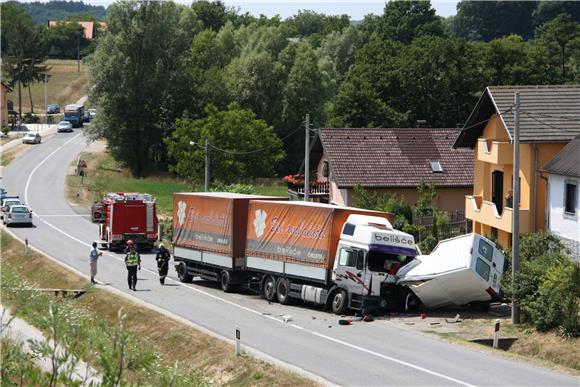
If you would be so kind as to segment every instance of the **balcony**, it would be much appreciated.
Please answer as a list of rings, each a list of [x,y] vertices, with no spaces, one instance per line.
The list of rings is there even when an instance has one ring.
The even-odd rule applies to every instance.
[[[310,186],[309,195],[312,199],[317,198],[316,202],[321,198],[328,198],[329,194],[329,182],[318,183],[320,182],[311,182]],[[304,196],[305,189],[303,184],[296,184],[289,182],[287,182],[289,195],[295,197],[299,198],[303,198]]]
[[[500,216],[494,203],[492,202],[482,200],[482,196],[466,196],[465,203],[465,217],[488,226],[511,233],[512,225],[513,209],[508,207],[504,208]],[[530,226],[529,219],[531,210],[520,208],[520,234],[530,232]]]
[[[494,164],[513,164],[513,146],[508,142],[497,141],[485,139],[482,138],[478,140],[478,151],[477,156],[478,160],[489,163]]]

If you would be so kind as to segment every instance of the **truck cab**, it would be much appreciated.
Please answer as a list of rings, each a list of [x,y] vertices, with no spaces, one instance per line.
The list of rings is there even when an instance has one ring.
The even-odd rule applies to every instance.
[[[403,288],[396,285],[396,274],[399,268],[411,261],[418,253],[413,236],[394,229],[388,220],[384,218],[356,214],[349,216],[343,227],[333,266],[332,279],[337,287],[330,302],[333,312],[340,314],[349,309],[362,310],[376,308],[395,310],[401,308],[404,299]]]

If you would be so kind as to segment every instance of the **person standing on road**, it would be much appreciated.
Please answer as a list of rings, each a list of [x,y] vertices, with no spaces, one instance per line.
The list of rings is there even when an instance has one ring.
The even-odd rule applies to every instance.
[[[129,289],[134,291],[136,290],[137,276],[137,270],[140,269],[140,264],[141,262],[139,254],[136,252],[134,247],[132,246],[129,252],[125,257],[125,263],[127,268],[128,274],[128,283]]]
[[[91,283],[96,285],[96,281],[94,279],[97,273],[97,262],[99,257],[102,256],[102,252],[97,251],[97,242],[93,242],[92,247],[89,254],[90,269]]]
[[[161,242],[159,245],[159,250],[156,256],[157,266],[158,266],[159,278],[161,284],[164,285],[165,279],[167,275],[168,271],[169,263],[171,256],[169,252]]]
[[[126,246],[124,250],[123,251],[124,254],[128,254],[130,251],[133,246],[134,248],[134,244],[132,240],[128,240],[126,244]]]

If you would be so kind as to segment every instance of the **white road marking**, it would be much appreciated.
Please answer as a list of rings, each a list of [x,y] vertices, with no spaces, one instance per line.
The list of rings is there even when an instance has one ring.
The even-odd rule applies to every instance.
[[[39,215],[37,214],[38,217],[44,217],[42,218],[49,217],[85,217],[89,218],[92,216],[88,214],[84,215],[80,214],[45,214]]]
[[[265,315],[261,312],[196,288],[190,285],[186,285],[169,277],[167,279],[193,291],[235,307],[291,327],[318,337],[355,350],[362,352],[417,370],[464,386],[473,387],[475,386],[455,378],[439,373],[417,365],[394,358],[344,341],[340,340],[294,324],[285,323],[283,320],[269,315]],[[31,172],[27,180],[25,187],[25,201],[29,204],[28,195],[28,190],[32,177],[38,168],[39,168],[51,157],[66,145],[83,133],[79,133],[78,135],[72,138],[56,149],[41,161]],[[75,241],[87,247],[91,247],[91,244],[85,242],[71,235],[47,221],[41,215],[34,215],[48,226]],[[121,262],[125,262],[121,258],[109,253],[105,254]],[[141,270],[155,275],[158,273],[145,268]]]

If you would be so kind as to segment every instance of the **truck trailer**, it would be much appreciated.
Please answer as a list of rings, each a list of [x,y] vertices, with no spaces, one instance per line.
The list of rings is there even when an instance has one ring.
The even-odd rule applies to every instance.
[[[398,306],[404,297],[390,266],[409,263],[418,254],[413,236],[393,229],[393,214],[354,208],[307,202],[293,202],[272,198],[220,193],[174,194],[174,257],[179,278],[184,282],[192,281],[193,276],[218,281],[224,291],[231,291],[237,285],[256,287],[267,300],[287,304],[294,299],[330,307],[335,314],[343,314],[348,309],[360,310],[367,306],[374,305],[386,308]]]

